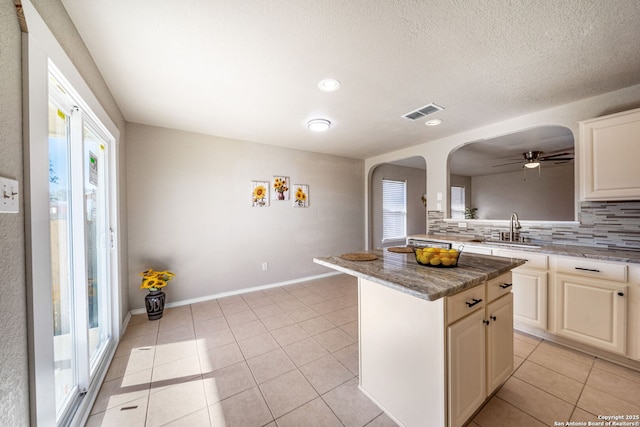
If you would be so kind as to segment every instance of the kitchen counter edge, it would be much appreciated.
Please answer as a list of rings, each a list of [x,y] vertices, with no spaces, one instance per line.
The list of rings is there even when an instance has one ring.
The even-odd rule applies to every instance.
[[[495,278],[525,263],[524,259],[502,257],[471,254],[463,255],[472,259],[474,264],[468,267],[446,268],[434,268],[417,265],[413,254],[400,254],[384,251],[377,250],[365,252],[376,254],[379,258],[373,261],[350,261],[342,259],[339,255],[314,258],[313,262],[356,277],[362,278],[422,299],[433,301],[481,284],[488,280]],[[384,269],[384,264],[391,262],[396,264],[390,271]]]

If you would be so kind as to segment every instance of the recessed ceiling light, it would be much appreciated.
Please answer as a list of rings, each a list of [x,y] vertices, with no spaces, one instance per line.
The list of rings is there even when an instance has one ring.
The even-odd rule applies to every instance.
[[[335,79],[328,78],[328,79],[321,80],[318,84],[318,88],[323,91],[330,92],[334,91],[340,88],[340,84],[341,85],[339,81]]]
[[[436,126],[442,124],[443,120],[439,119],[433,119],[426,122],[425,123],[426,126]]]
[[[313,119],[308,122],[308,128],[313,131],[317,132],[321,132],[325,131],[329,129],[331,125],[331,121],[324,119]]]

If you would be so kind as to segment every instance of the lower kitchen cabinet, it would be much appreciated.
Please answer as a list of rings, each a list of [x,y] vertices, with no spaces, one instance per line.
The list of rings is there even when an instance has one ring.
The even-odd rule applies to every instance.
[[[625,354],[626,348],[626,332],[627,284],[618,282],[595,279],[565,274],[556,274],[554,279],[555,297],[554,329],[553,333],[591,346],[619,354]]]
[[[486,372],[485,311],[477,309],[477,311],[447,328],[448,348],[448,381],[449,387],[448,400],[449,426],[462,426],[485,400],[487,395],[486,390]]]
[[[513,279],[514,307],[514,319],[517,324],[531,326],[543,330],[547,329],[547,271],[527,269],[520,267],[512,271]]]
[[[457,427],[464,425],[485,400],[506,380],[513,371],[513,295],[510,291],[511,281],[511,274],[507,274],[487,282],[485,298],[489,303],[447,327],[447,366],[449,427]],[[479,298],[472,298],[469,303],[473,304]]]
[[[486,309],[487,319],[487,352],[487,395],[491,394],[501,385],[507,380],[513,371],[513,355],[514,351],[513,322],[513,317],[514,307],[513,303],[514,295],[511,293],[508,294],[489,304]]]
[[[547,310],[548,268],[549,255],[529,252],[499,249],[494,251],[495,255],[500,256],[524,259],[528,262],[522,266],[512,270],[514,309],[514,320],[516,327],[520,326],[531,327],[541,330],[546,330],[548,314]]]

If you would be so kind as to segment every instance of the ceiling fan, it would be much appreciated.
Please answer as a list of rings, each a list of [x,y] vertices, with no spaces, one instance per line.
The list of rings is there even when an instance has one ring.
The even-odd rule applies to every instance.
[[[535,168],[539,166],[541,162],[546,161],[552,161],[558,164],[565,163],[570,161],[574,159],[572,152],[566,152],[548,155],[544,156],[542,151],[529,151],[523,153],[524,162],[520,159],[513,159],[511,160],[518,160],[518,161],[497,165],[492,166],[497,167],[520,163],[523,163],[523,167],[531,168]],[[570,157],[561,157],[563,156],[572,156]]]

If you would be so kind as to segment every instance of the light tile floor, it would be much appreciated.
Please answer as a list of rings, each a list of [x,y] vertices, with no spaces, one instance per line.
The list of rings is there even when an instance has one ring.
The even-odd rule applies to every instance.
[[[356,279],[346,275],[337,276],[165,310],[164,317],[158,321],[148,321],[145,315],[132,316],[93,408],[87,426],[216,426],[267,427],[365,426],[372,427],[395,426],[392,420],[358,390],[357,293]],[[640,415],[640,373],[551,343],[515,332],[515,370],[512,376],[469,423],[470,427],[529,426],[553,426],[555,422],[580,421],[598,421],[597,415]]]

